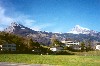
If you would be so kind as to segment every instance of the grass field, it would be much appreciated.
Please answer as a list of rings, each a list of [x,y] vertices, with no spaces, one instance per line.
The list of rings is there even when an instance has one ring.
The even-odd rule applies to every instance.
[[[100,66],[100,56],[83,56],[69,55],[39,55],[25,54],[0,54],[0,62],[8,62],[21,63],[36,64],[48,64],[53,65],[56,66],[54,65],[61,66]]]

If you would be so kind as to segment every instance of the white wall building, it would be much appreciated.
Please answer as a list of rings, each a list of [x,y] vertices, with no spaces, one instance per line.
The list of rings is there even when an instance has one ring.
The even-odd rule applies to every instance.
[[[100,43],[97,43],[96,48],[96,50],[100,50]]]
[[[79,45],[79,42],[73,41],[64,41],[66,40],[60,42],[64,43],[67,47],[68,46],[69,47],[73,45]]]
[[[0,45],[0,51],[2,51],[2,45]]]
[[[49,49],[52,51],[60,51],[64,49],[61,47],[53,47]]]
[[[50,48],[51,51],[57,51],[57,48],[55,46],[54,48]]]
[[[2,48],[2,51],[16,51],[16,44],[3,44],[1,48]]]

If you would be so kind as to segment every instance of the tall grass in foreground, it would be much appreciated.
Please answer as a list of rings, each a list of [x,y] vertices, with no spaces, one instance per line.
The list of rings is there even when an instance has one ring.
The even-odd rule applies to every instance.
[[[25,54],[0,54],[0,62],[8,62],[21,63],[36,64],[48,64],[52,65],[67,66],[100,66],[100,56],[83,56],[69,55],[39,55]]]

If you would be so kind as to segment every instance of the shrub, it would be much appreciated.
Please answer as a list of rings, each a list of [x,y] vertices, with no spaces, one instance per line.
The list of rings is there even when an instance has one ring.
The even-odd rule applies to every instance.
[[[56,55],[74,55],[74,53],[67,51],[58,51],[57,50]]]

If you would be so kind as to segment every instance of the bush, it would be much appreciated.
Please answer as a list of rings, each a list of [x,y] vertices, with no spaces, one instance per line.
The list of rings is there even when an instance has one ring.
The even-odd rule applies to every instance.
[[[57,50],[56,55],[73,55],[75,54],[68,51],[58,51]]]

